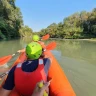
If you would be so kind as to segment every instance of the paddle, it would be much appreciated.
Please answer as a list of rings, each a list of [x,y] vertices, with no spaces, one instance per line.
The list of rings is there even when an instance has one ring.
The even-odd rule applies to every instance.
[[[19,59],[23,57],[21,57],[22,55],[23,53],[24,55],[24,52],[20,54],[20,55],[11,67],[10,69],[14,66],[15,66],[17,62],[19,63],[20,61],[19,62],[18,59],[21,60]],[[2,80],[2,76],[3,77],[8,74],[10,70],[6,72],[4,72],[4,73],[0,75],[0,80]]]
[[[53,50],[56,46],[56,42],[52,41],[54,42],[49,43],[46,47],[47,48],[43,50],[45,51],[48,50]],[[8,74],[10,70],[0,75],[0,80],[6,75]],[[23,50],[24,50],[24,49],[23,48]]]
[[[48,34],[44,36],[40,39],[42,40],[46,40],[49,39],[50,35]]]
[[[46,50],[53,50],[56,46],[56,42],[54,41],[50,43],[46,46]]]
[[[19,50],[14,54],[2,57],[1,59],[0,57],[0,66],[4,65],[5,64],[10,60],[11,60],[12,57],[16,55],[16,53],[24,52],[26,50],[24,49],[20,50]],[[42,40],[46,40],[49,39],[50,35],[48,34],[44,36],[40,39]]]
[[[17,53],[24,52],[24,49],[20,50],[19,50],[14,54],[2,57],[1,59],[0,57],[0,66],[4,65],[5,64],[9,61],[10,61],[12,57],[16,55]]]
[[[5,64],[6,62],[10,60],[12,55],[7,55],[9,56],[5,56],[1,58],[0,59],[0,66]]]

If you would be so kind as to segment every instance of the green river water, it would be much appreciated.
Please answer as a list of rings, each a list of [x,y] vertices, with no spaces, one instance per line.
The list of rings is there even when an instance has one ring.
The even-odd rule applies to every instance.
[[[77,96],[96,96],[96,42],[92,42],[83,40],[56,40],[57,44],[57,46],[55,50],[53,51],[52,52],[58,61],[65,73],[75,92]],[[31,40],[25,39],[21,39],[19,40],[5,41],[1,41],[0,44],[0,57],[11,54],[15,53],[16,51],[25,47],[27,43],[31,42]],[[51,41],[52,40],[45,42],[45,44]],[[14,57],[15,59],[13,61],[16,59],[16,56]],[[12,62],[8,64],[12,64]],[[1,66],[0,69],[2,68]]]

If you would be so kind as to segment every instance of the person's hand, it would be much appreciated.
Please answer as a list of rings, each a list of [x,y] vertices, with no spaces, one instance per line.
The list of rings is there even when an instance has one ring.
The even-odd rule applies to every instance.
[[[22,52],[25,52],[25,48],[21,50],[16,51],[19,53]]]
[[[33,93],[32,96],[43,96],[45,90],[49,88],[48,87],[50,84],[50,82],[43,83],[45,82],[42,81],[38,83],[37,84]],[[44,84],[42,88],[39,87],[39,84],[42,83]]]

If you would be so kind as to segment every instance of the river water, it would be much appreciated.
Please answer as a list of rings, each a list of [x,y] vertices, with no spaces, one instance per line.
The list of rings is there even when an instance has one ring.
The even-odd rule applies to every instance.
[[[77,96],[96,96],[96,42],[87,41],[83,40],[54,40],[57,42],[57,46],[55,50],[53,51],[52,52],[58,61],[65,73],[75,92]],[[5,41],[1,41],[0,44],[0,57],[11,54],[15,53],[16,51],[25,47],[27,43],[31,42],[31,40],[29,39],[21,39],[19,40]],[[46,44],[50,42],[52,40],[45,42]],[[15,57],[16,59],[16,56]]]

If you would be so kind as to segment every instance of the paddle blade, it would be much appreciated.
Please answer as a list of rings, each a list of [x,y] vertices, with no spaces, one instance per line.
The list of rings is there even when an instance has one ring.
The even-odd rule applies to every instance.
[[[44,36],[43,35],[42,40],[46,40],[49,39],[50,35],[48,34]]]
[[[46,50],[54,50],[52,49],[56,48],[56,42],[52,42],[50,43],[46,46]]]
[[[6,64],[12,57],[12,55],[7,55],[9,56],[5,56],[1,58],[0,59],[0,66]]]

